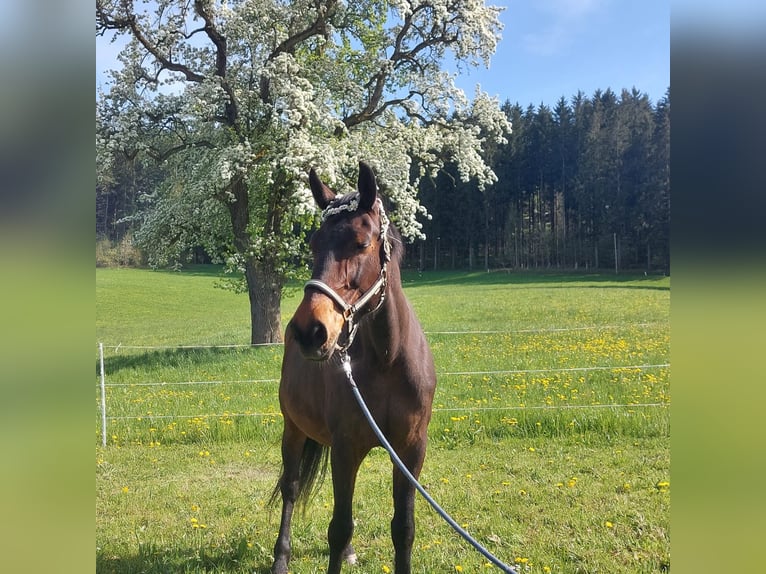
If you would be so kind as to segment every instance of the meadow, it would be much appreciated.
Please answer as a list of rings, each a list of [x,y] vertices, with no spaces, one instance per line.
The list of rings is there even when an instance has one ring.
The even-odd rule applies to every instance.
[[[669,278],[603,274],[406,272],[404,287],[423,325],[434,352],[439,379],[422,482],[440,504],[496,555],[522,572],[660,572],[669,570],[670,455]],[[249,335],[247,297],[213,287],[219,280],[217,268],[202,266],[178,272],[125,269],[96,269],[96,340],[104,344],[108,423],[106,448],[101,446],[100,394],[97,368],[95,400],[96,488],[96,563],[98,572],[267,572],[280,515],[265,503],[278,476],[281,424],[277,396],[281,346],[245,346]],[[360,470],[355,501],[355,545],[361,561],[351,570],[361,574],[387,572],[393,567],[389,530],[391,465],[384,451],[375,448]],[[459,539],[423,500],[417,500],[413,572],[491,572],[485,560]],[[328,479],[306,512],[294,520],[292,573],[323,572],[326,565],[326,530],[333,500]],[[302,294],[297,284],[283,297],[283,318],[286,323]]]

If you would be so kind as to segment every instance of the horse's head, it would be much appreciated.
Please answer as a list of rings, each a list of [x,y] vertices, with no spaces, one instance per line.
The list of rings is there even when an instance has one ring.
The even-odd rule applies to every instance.
[[[321,227],[313,234],[310,244],[313,255],[312,280],[306,284],[303,298],[288,327],[288,333],[298,344],[305,358],[316,360],[326,360],[338,349],[348,348],[353,340],[358,322],[362,316],[377,309],[385,299],[387,266],[391,250],[388,234],[388,220],[378,196],[375,177],[369,165],[360,162],[358,192],[339,197],[324,184],[312,168],[309,175],[311,191],[316,202],[323,211]]]

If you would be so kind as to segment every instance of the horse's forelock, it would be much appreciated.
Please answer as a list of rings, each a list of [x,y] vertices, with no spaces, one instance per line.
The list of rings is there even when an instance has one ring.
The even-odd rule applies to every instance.
[[[353,192],[333,199],[322,212],[322,221],[325,221],[331,217],[347,212],[353,213],[357,211],[359,206],[360,196],[359,192]]]

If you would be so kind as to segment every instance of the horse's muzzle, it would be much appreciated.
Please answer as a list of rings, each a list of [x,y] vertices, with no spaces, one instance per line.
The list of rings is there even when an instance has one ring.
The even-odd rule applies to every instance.
[[[314,361],[324,361],[329,359],[334,352],[344,324],[342,315],[336,310],[333,302],[328,298],[320,293],[307,293],[296,311],[288,327],[293,340],[297,343],[304,358]]]
[[[324,361],[330,358],[335,348],[335,343],[329,344],[327,329],[323,323],[319,321],[313,321],[303,330],[295,321],[291,321],[290,328],[292,331],[293,338],[298,345],[302,355],[308,360],[319,361]]]

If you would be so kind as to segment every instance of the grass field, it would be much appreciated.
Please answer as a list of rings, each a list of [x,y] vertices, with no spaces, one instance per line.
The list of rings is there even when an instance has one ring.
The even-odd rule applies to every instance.
[[[439,378],[426,464],[421,479],[434,497],[489,549],[522,572],[660,572],[669,570],[669,403],[669,278],[608,275],[405,273],[405,290],[420,317],[434,352]],[[96,387],[96,559],[98,572],[267,572],[278,525],[278,510],[264,506],[278,475],[281,424],[276,393],[281,347],[181,348],[177,346],[245,344],[249,335],[247,297],[214,288],[218,268],[200,267],[179,273],[121,269],[96,270],[96,339],[105,345],[108,423],[107,448],[101,448],[100,393]],[[391,516],[390,461],[381,449],[374,450],[361,468],[355,500],[355,545],[361,561],[352,570],[361,574],[385,572],[393,566],[388,524]],[[421,499],[416,508],[417,534],[412,564],[414,572],[491,572],[481,557],[455,536]],[[304,516],[295,516],[292,573],[324,572],[327,532],[332,500],[328,480]],[[293,288],[282,301],[285,322],[297,304],[301,289]]]

